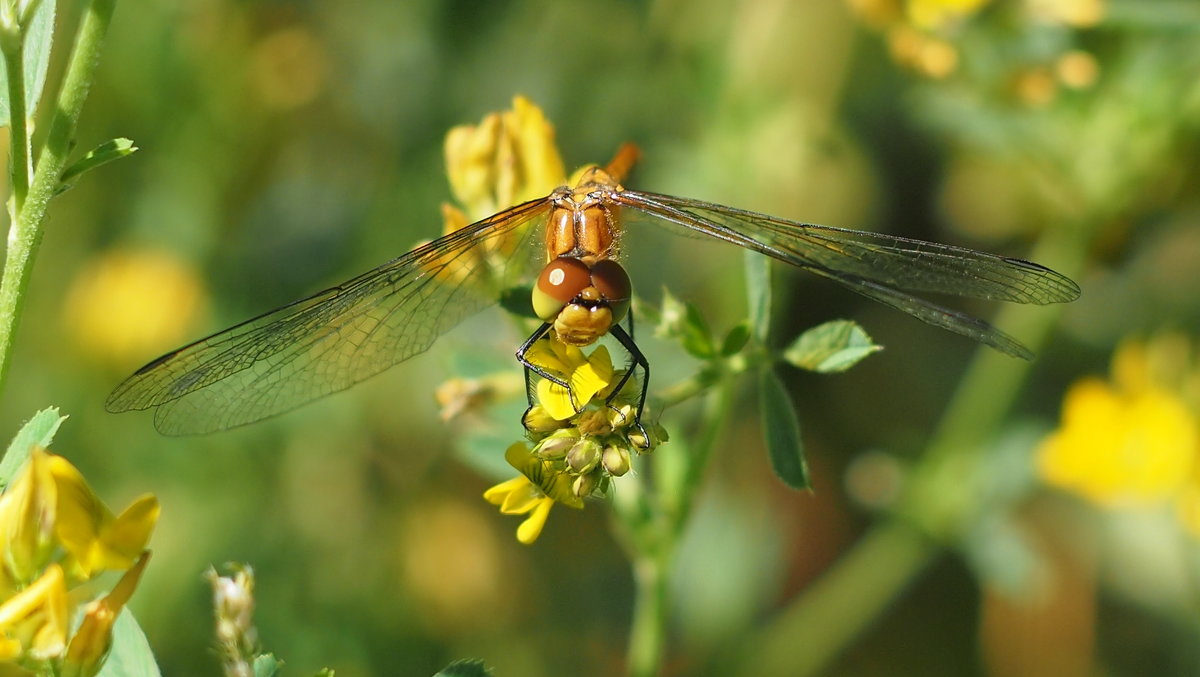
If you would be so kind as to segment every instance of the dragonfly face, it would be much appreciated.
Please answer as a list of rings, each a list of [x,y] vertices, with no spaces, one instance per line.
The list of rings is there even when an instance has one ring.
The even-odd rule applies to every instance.
[[[612,258],[616,255],[621,234],[619,208],[608,199],[610,195],[621,190],[616,178],[601,168],[592,168],[585,173],[577,186],[560,188],[549,197],[553,205],[547,220],[545,242],[548,263],[539,276],[533,289],[533,305],[535,312],[544,322],[551,323],[558,339],[569,345],[586,347],[605,334],[627,314],[633,287],[623,267]]]
[[[620,322],[628,313],[631,284],[616,258],[622,238],[621,213],[638,212],[663,227],[741,246],[834,281],[928,323],[972,338],[1010,355],[1029,359],[1033,354],[1018,341],[985,322],[914,295],[924,292],[1033,304],[1067,302],[1079,297],[1079,287],[1067,277],[1035,263],[942,244],[792,221],[697,200],[625,189],[620,184],[638,154],[627,144],[607,167],[590,169],[576,185],[518,205],[428,243],[344,283],[269,312],[164,355],[141,368],[116,388],[105,405],[112,412],[155,408],[155,427],[167,434],[194,434],[226,429],[267,418],[348,387],[428,349],[437,338],[470,315],[496,302],[500,292],[527,278],[519,254],[540,238],[545,254],[533,301],[544,324],[517,352],[526,368],[565,387],[561,378],[530,365],[522,356],[534,342],[552,331],[561,341],[584,346],[609,333],[623,346],[642,373],[642,394],[637,411],[640,416],[650,366]],[[613,391],[618,392],[634,371],[630,368]]]

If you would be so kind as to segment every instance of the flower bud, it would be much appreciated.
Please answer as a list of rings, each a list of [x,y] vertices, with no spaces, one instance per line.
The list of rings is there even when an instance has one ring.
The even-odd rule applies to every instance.
[[[608,446],[603,450],[602,455],[601,462],[605,470],[614,476],[620,477],[627,473],[631,466],[631,458],[628,449],[615,446]]]
[[[541,441],[535,448],[534,453],[540,458],[547,460],[555,460],[563,458],[574,445],[581,440],[573,431],[561,431],[550,436]]]
[[[573,480],[572,485],[572,490],[575,496],[579,498],[585,498],[591,495],[596,489],[599,484],[599,473],[589,473],[580,475]]]
[[[600,445],[592,439],[585,438],[580,440],[571,448],[566,457],[568,465],[573,473],[582,475],[588,473],[596,466],[600,459],[601,453]]]
[[[556,419],[543,407],[539,404],[534,404],[525,412],[522,418],[522,423],[524,428],[532,433],[549,433],[567,426],[567,422]]]

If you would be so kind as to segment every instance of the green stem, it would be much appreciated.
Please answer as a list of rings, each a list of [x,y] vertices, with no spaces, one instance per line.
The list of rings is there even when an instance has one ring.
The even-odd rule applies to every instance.
[[[977,478],[987,442],[1016,397],[1030,365],[982,348],[971,363],[926,452],[913,473],[909,488],[893,516],[871,530],[819,581],[768,625],[746,652],[748,668],[739,674],[767,677],[771,675],[803,676],[820,672],[857,636],[870,625],[938,553],[937,541],[954,539],[968,522],[976,506],[972,482]],[[1084,228],[1065,228],[1047,232],[1031,255],[1034,260],[1053,261],[1059,269],[1070,275],[1081,269],[1085,251]],[[1061,313],[1049,307],[1030,311],[1006,306],[996,324],[1013,331],[1036,348],[1041,345]]]
[[[628,661],[630,677],[652,677],[659,673],[666,647],[669,573],[704,471],[732,407],[732,385],[728,377],[718,380],[709,392],[703,416],[704,424],[695,443],[689,446],[687,455],[656,458],[653,494],[646,492],[644,487],[638,487],[637,495],[623,497],[631,505],[624,507],[614,504],[621,529],[618,534],[631,559],[635,585],[635,600],[630,636]],[[681,452],[677,447],[664,453]]]
[[[661,548],[658,554],[648,554],[635,558],[633,565],[635,589],[635,604],[633,612],[628,660],[630,677],[655,677],[659,672],[665,650],[666,636],[667,581],[671,557],[663,552],[668,548]]]
[[[94,0],[85,4],[83,14],[56,103],[55,111],[23,204],[13,212],[3,273],[0,279],[0,388],[5,383],[11,359],[15,336],[36,253],[42,237],[42,228],[49,202],[59,187],[59,180],[65,167],[78,120],[99,59],[99,55],[115,6],[115,0]],[[13,113],[14,123],[18,118],[14,104]]]
[[[23,26],[16,26],[13,32],[5,32],[0,41],[0,49],[4,54],[7,79],[10,125],[10,145],[11,149],[10,166],[11,197],[10,216],[11,222],[15,223],[16,217],[21,211],[28,193],[30,178],[32,171],[25,93],[24,66],[24,46],[25,32]]]

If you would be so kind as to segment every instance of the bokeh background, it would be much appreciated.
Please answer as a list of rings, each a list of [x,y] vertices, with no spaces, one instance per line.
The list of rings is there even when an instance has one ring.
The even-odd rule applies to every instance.
[[[875,611],[847,644],[818,648],[820,674],[1181,675],[1200,671],[1200,522],[1188,510],[1200,399],[1200,207],[1194,161],[1200,138],[1200,8],[1188,0],[789,0],[617,2],[362,0],[353,3],[193,1],[119,4],[78,137],[82,148],[125,135],[141,152],[88,176],[54,203],[0,413],[0,430],[14,431],[34,411],[52,403],[71,416],[54,442],[114,506],[152,490],[164,504],[150,568],[133,606],[167,675],[214,675],[206,567],[235,559],[256,568],[260,639],[298,675],[329,665],[341,676],[431,674],[455,657],[481,657],[501,675],[610,675],[622,672],[633,593],[627,562],[610,533],[605,505],[557,512],[533,548],[513,539],[515,524],[479,498],[497,478],[457,459],[455,449],[474,426],[502,425],[497,438],[519,438],[518,421],[440,420],[433,393],[468,353],[518,373],[510,355],[523,337],[495,310],[481,316],[421,357],[334,398],[248,428],[197,438],[159,437],[148,414],[107,415],[102,402],[123,376],[168,349],[371,268],[440,233],[440,204],[450,199],[440,150],[445,131],[529,95],[555,123],[567,167],[606,161],[621,141],[636,141],[646,154],[630,185],[820,223],[881,231],[1027,257],[1038,242],[1046,263],[1077,278],[1085,294],[1071,307],[1021,309],[1054,324],[1045,341],[1029,335],[1039,355],[1003,420],[989,424],[987,490],[1001,495]],[[780,271],[776,334],[781,345],[805,328],[836,317],[857,319],[886,350],[841,376],[787,372],[817,490],[795,494],[772,477],[763,452],[753,389],[748,383],[707,475],[676,569],[667,675],[734,674],[743,644],[767,628],[886,515],[946,410],[977,347],[810,276]],[[634,285],[653,304],[665,284],[724,331],[745,314],[740,252],[693,240],[677,242],[630,232]],[[1110,394],[1108,415],[1083,404],[1086,434],[1061,443],[1077,459],[1056,476],[1043,460],[1070,388],[1086,378]],[[690,367],[676,345],[644,339],[662,384]],[[694,421],[684,406],[663,420],[682,439]],[[1161,394],[1144,418],[1131,379]],[[1175,459],[1173,476],[1152,455],[1164,449]],[[993,305],[958,306],[990,317]],[[61,8],[60,31],[78,18]],[[797,633],[796,655],[814,651]]]

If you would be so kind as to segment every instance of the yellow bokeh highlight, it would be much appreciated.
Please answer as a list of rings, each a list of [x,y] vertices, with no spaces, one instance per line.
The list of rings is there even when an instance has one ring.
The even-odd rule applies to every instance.
[[[1064,400],[1061,425],[1042,442],[1037,455],[1037,472],[1045,482],[1078,495],[1105,508],[1133,508],[1171,505],[1181,524],[1191,532],[1200,536],[1200,422],[1191,388],[1200,376],[1200,366],[1194,362],[1190,339],[1180,334],[1166,334],[1147,341],[1128,341],[1118,348],[1112,359],[1110,380],[1087,378],[1070,387]]]
[[[95,357],[123,365],[133,363],[183,342],[208,307],[207,295],[199,274],[191,265],[169,252],[151,249],[133,250],[120,249],[103,254],[82,269],[71,284],[64,310],[64,323],[76,343],[86,352]]]
[[[1142,388],[1131,392],[1120,390],[1098,379],[1088,379],[1073,386],[1065,398],[1062,426],[1043,443],[1039,453],[1038,471],[1048,483],[1074,491],[1099,504],[1113,506],[1147,505],[1166,500],[1181,490],[1190,477],[1197,449],[1196,419],[1176,396],[1156,388]]]

